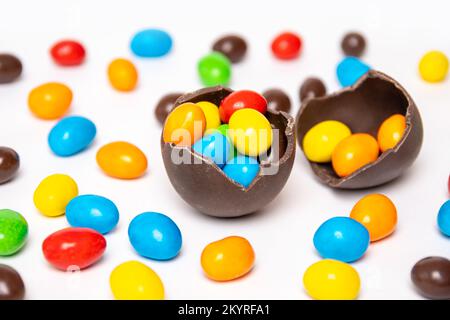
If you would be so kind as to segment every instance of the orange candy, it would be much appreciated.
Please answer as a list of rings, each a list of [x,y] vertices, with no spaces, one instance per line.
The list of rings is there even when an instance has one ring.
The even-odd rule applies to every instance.
[[[137,178],[143,175],[147,168],[147,159],[144,153],[139,148],[132,144],[127,142],[122,142],[113,142],[105,145],[98,150],[96,157],[97,163],[106,174],[113,177],[123,179],[132,179]]]
[[[341,177],[348,176],[362,167],[376,160],[379,153],[379,149],[377,141],[371,135],[363,133],[356,133],[342,140],[334,149],[332,155],[332,165],[337,175]]]
[[[108,74],[109,80],[112,86],[116,89],[120,91],[129,91],[133,90],[136,86],[138,78],[138,73],[133,63],[126,59],[119,58],[112,61],[108,68]]]
[[[406,121],[404,116],[400,114],[394,114],[385,120],[381,125],[378,131],[377,137],[379,146],[381,151],[383,152],[389,149],[394,148],[403,136],[406,126]]]
[[[40,85],[35,88],[29,93],[28,100],[28,104],[31,111],[36,117],[47,120],[57,119],[63,116],[69,108],[72,101],[73,95],[69,87],[61,83],[51,82]]]
[[[370,194],[359,200],[353,208],[350,215],[351,218],[359,222],[365,226],[369,232],[371,241],[376,241],[384,238],[391,234],[395,229],[397,222],[397,211],[395,206],[389,198],[381,194]]]
[[[201,108],[197,105],[193,103],[184,103],[175,108],[168,116],[165,123],[163,133],[163,139],[167,144],[168,142],[173,143],[179,146],[190,146],[203,136],[206,126],[206,118]]]
[[[208,244],[203,251],[201,257],[201,265],[206,275],[211,279],[217,281],[229,281],[243,276],[249,272],[253,267],[255,259],[255,254],[249,241],[242,237],[236,236],[231,236]]]

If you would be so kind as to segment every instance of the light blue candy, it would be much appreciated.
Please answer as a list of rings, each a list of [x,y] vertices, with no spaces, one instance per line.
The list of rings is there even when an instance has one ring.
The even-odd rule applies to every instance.
[[[85,117],[77,116],[69,116],[59,121],[51,130],[48,137],[48,143],[50,148],[56,155],[64,157],[73,155],[87,148],[92,142],[96,135],[96,127],[94,123]]]
[[[445,235],[449,237],[450,237],[450,200],[447,200],[440,208],[437,219],[438,226],[441,232]]]
[[[177,256],[182,246],[182,236],[178,227],[172,219],[160,213],[154,212],[146,212],[136,216],[131,222],[128,229],[129,240],[138,254],[144,257],[156,260],[168,260]]]
[[[172,47],[172,40],[169,34],[163,30],[157,29],[148,29],[137,32],[132,39],[130,46],[133,53],[138,56],[143,57],[160,57],[168,54]]]
[[[232,148],[231,144],[228,138],[224,135],[219,132],[215,132],[205,136],[201,139],[196,142],[192,147],[195,152],[201,154],[205,157],[209,158],[217,165],[221,168],[224,167],[231,154]]]
[[[357,58],[353,57],[346,57],[338,64],[337,69],[337,76],[340,83],[343,87],[350,86],[354,84],[359,78],[368,72],[371,68],[367,65]]]
[[[345,262],[352,262],[361,258],[368,248],[370,241],[369,231],[360,223],[355,220],[348,217],[334,217],[324,222],[318,229],[314,235],[313,243],[316,249],[323,258],[339,260]]]
[[[104,197],[96,195],[81,195],[72,199],[66,207],[66,217],[70,225],[74,227],[84,227],[93,229],[103,234],[110,232],[117,224],[119,220],[119,212],[115,204],[110,200]]]
[[[223,172],[232,180],[242,185],[246,188],[251,184],[254,179],[258,174],[260,169],[259,164],[256,159],[242,155],[237,155],[237,156],[228,161],[224,168],[223,167]]]

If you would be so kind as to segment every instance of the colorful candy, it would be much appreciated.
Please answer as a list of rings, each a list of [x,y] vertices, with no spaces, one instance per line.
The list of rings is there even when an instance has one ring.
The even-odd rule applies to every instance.
[[[104,173],[112,177],[122,179],[134,179],[142,176],[147,169],[147,159],[144,153],[139,148],[132,144],[127,142],[118,141],[106,144],[99,149],[96,156],[97,163]]]
[[[126,59],[119,58],[112,61],[108,67],[108,77],[111,85],[117,90],[126,92],[131,91],[135,88],[138,80],[138,74],[137,70],[132,62]]]
[[[364,52],[366,47],[366,43],[365,38],[359,33],[355,32],[351,32],[346,34],[342,40],[341,45],[341,47],[345,55],[349,56],[360,57]]]
[[[383,152],[389,149],[393,149],[402,138],[406,127],[406,121],[405,116],[399,114],[395,114],[384,120],[380,127],[378,131],[377,138],[380,149]]]
[[[238,155],[233,158],[229,160],[223,169],[223,171],[228,178],[241,185],[248,188],[258,174],[260,170],[258,161],[254,158],[241,155]]]
[[[423,80],[433,83],[439,82],[443,81],[446,77],[448,72],[449,66],[449,61],[447,57],[443,52],[439,51],[429,51],[422,57],[419,63],[419,72]]]
[[[361,258],[368,248],[370,241],[370,236],[368,230],[360,223],[353,219],[346,217],[334,217],[324,222],[315,232],[313,241],[316,249],[323,258],[333,259],[345,262],[352,262]]]
[[[198,71],[201,81],[205,86],[228,85],[230,81],[231,77],[231,64],[226,56],[218,52],[213,52],[201,58],[198,63]]]
[[[255,253],[249,241],[243,237],[235,236],[231,236],[208,244],[204,249],[201,255],[201,265],[206,276],[211,279],[217,281],[230,281],[241,277],[250,272],[254,265],[255,259]]]
[[[62,174],[54,174],[43,179],[35,190],[33,200],[36,207],[43,215],[51,217],[59,216],[64,214],[68,203],[75,197],[78,195],[78,187],[75,181],[70,176]]]
[[[78,116],[69,116],[59,121],[51,130],[48,137],[48,143],[50,148],[56,155],[64,157],[73,155],[82,151],[90,145],[95,137],[96,133],[96,126],[92,121],[84,117]]]
[[[355,57],[346,57],[338,64],[337,69],[337,76],[340,83],[343,87],[350,86],[356,83],[358,79],[368,72],[370,69],[370,67]]]
[[[415,264],[411,271],[411,278],[418,291],[425,297],[432,299],[443,299],[447,300],[450,299],[450,260],[443,257],[432,256],[422,259]]]
[[[19,213],[15,211],[7,209],[0,209],[0,256],[9,256],[14,254],[18,252],[24,245],[26,241],[28,234],[28,226],[27,222],[23,216]],[[0,287],[0,292],[2,291]]]
[[[379,148],[377,141],[371,135],[363,133],[357,133],[359,134],[354,134],[342,140],[334,149],[332,153],[332,165],[337,175],[341,177],[348,176],[364,166],[374,161],[378,158]]]
[[[387,196],[380,194],[369,194],[358,201],[353,208],[350,214],[350,218],[354,219],[366,227],[370,235],[370,241],[376,241],[385,238],[395,231],[397,223],[397,211],[394,204]]]
[[[267,110],[267,101],[263,96],[256,92],[249,90],[239,90],[241,91],[236,91],[230,94],[222,100],[219,109],[220,117],[223,123],[228,123],[232,115],[238,110],[247,108],[251,108],[256,110],[263,114],[265,114]]]
[[[136,33],[133,37],[130,44],[131,49],[134,54],[140,57],[150,58],[161,57],[169,53],[172,47],[172,39],[170,35],[165,31],[160,29],[146,29]]]
[[[82,64],[85,58],[86,54],[85,50],[83,46],[80,42],[72,40],[65,40],[57,42],[51,49],[50,53],[54,61],[58,64],[62,66],[76,66]]]
[[[164,300],[164,286],[159,276],[149,267],[137,261],[128,261],[117,266],[112,272],[110,276],[110,285],[114,298],[118,300]]]
[[[322,163],[330,162],[331,160],[333,151],[340,142],[351,135],[351,130],[344,124],[338,121],[328,120],[329,121],[324,121],[317,124],[307,131],[303,139],[303,150],[308,160],[315,162]]]
[[[87,268],[98,261],[102,257],[106,247],[106,240],[101,234],[94,230],[87,228],[65,228],[49,235],[44,241],[42,245],[43,254],[48,262],[56,268],[66,271],[75,271]]]
[[[357,298],[360,290],[360,278],[358,272],[353,267],[346,263],[339,261],[329,259],[325,259],[311,265],[305,272],[303,278],[304,287],[309,296],[318,300],[352,300]]]
[[[224,166],[229,158],[232,151],[232,146],[228,138],[224,135],[219,132],[214,132],[205,136],[196,142],[192,147],[194,151],[212,160],[215,164],[221,168]]]
[[[299,55],[302,47],[302,43],[301,38],[297,35],[293,33],[289,32],[285,32],[278,35],[273,41],[271,45],[272,51],[276,58],[283,60],[291,60],[297,58]]]
[[[72,199],[66,207],[66,216],[67,220],[72,227],[79,227],[90,228],[100,233],[105,234],[115,228],[119,220],[119,212],[115,204],[110,200],[104,197],[96,195],[81,195]]]
[[[205,115],[200,106],[193,103],[183,103],[175,108],[168,116],[165,123],[163,131],[163,140],[167,143],[173,143],[179,146],[190,146],[202,137],[206,127],[206,120]]]
[[[232,63],[238,63],[244,58],[247,51],[247,45],[244,39],[236,35],[229,35],[221,38],[216,41],[213,45],[212,50],[221,53],[227,57]]]
[[[219,112],[219,108],[214,104],[210,102],[206,101],[200,101],[202,102],[197,102],[196,105],[200,107],[202,110],[204,114],[206,121],[206,127],[205,132],[210,132],[215,129],[221,125],[221,122]]]
[[[5,84],[10,83],[14,81],[19,78],[22,72],[22,64],[20,60],[16,56],[9,54],[0,54],[0,84]]]
[[[437,219],[437,223],[440,231],[445,235],[450,238],[450,200],[448,200],[440,207]]]
[[[164,123],[169,113],[171,112],[176,101],[182,94],[177,92],[175,93],[170,93],[165,95],[160,99],[155,108],[155,116],[160,124],[164,125]]]
[[[267,102],[267,108],[273,111],[282,111],[288,113],[290,112],[291,106],[291,101],[289,97],[283,90],[274,88],[275,89],[270,89],[265,91],[262,95],[263,95]]]
[[[326,92],[326,88],[323,82],[319,78],[311,77],[305,80],[302,84],[300,88],[299,93],[300,101],[305,101],[308,99],[325,96]]]
[[[9,266],[4,264],[0,264],[0,300],[22,300],[25,295],[25,286],[21,276],[15,269]]]
[[[19,169],[20,165],[20,160],[19,156],[16,151],[10,148],[6,147],[0,147],[0,184],[6,183],[13,178]]]
[[[182,236],[178,227],[174,221],[165,215],[155,212],[146,212],[136,216],[131,222],[128,229],[129,240],[135,250],[142,256],[156,260],[169,260],[175,258],[181,250],[182,242]]]
[[[69,108],[71,104],[73,96],[72,92],[69,87],[61,83],[53,82],[46,83],[35,88],[31,91],[28,97],[28,104],[31,111],[36,117],[47,120],[57,119],[63,116]]]

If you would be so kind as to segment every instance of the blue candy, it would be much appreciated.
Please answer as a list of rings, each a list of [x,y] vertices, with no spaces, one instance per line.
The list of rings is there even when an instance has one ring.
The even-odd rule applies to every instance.
[[[242,185],[246,188],[250,185],[259,172],[260,169],[259,164],[256,159],[249,157],[241,155],[237,155],[237,156],[228,161],[224,168],[223,167],[223,172],[232,180]]]
[[[437,219],[438,226],[441,232],[445,235],[449,237],[450,237],[450,200],[447,200],[440,208]]]
[[[74,227],[84,227],[93,229],[103,234],[107,233],[113,229],[117,224],[119,220],[119,213],[117,208],[112,201],[104,197],[96,195],[81,195],[72,199],[66,207],[66,217],[70,225]]]
[[[160,57],[165,55],[171,50],[172,46],[172,40],[169,34],[163,30],[157,29],[147,29],[139,32],[135,34],[131,41],[130,47],[133,53],[138,56],[143,57]]]
[[[350,86],[354,84],[359,78],[368,72],[371,68],[357,58],[353,57],[346,57],[338,64],[337,69],[337,76],[339,81],[342,86]]]
[[[96,127],[94,123],[85,117],[77,116],[71,116],[61,119],[51,130],[48,137],[48,143],[50,148],[56,155],[64,157],[73,155],[83,150],[88,147],[96,136]]]
[[[128,229],[129,240],[138,254],[144,257],[156,260],[168,260],[173,258],[178,255],[182,245],[182,236],[180,230],[173,220],[163,214],[155,212],[146,212],[136,216],[131,222]]]
[[[356,261],[362,257],[368,248],[370,241],[369,231],[360,223],[348,217],[335,217],[328,220],[321,225],[316,232],[313,239],[314,245],[317,250],[322,257],[328,259],[328,258],[347,262]]]
[[[224,135],[219,132],[214,132],[204,137],[196,142],[192,147],[195,152],[201,154],[205,157],[209,158],[217,165],[221,168],[225,165],[227,161],[230,156],[232,147],[230,142],[228,138]]]

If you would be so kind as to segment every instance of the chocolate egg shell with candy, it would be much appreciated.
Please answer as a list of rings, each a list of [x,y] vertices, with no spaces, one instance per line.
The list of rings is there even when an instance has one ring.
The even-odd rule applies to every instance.
[[[225,175],[221,169],[210,160],[193,151],[191,147],[179,147],[170,143],[166,143],[161,137],[161,151],[166,171],[171,182],[176,191],[186,202],[199,211],[210,216],[221,217],[237,217],[256,212],[266,206],[277,196],[284,186],[291,172],[295,155],[294,118],[283,112],[268,111],[265,115],[271,124],[273,129],[279,129],[278,140],[274,140],[269,156],[260,161],[260,171],[248,188],[236,183]],[[185,94],[178,99],[174,107],[187,102],[209,101],[217,105],[227,96],[232,93],[232,90],[220,86],[216,86]],[[172,154],[188,160],[178,164],[172,161]]]
[[[400,176],[414,162],[420,151],[423,139],[423,127],[418,108],[406,90],[394,79],[378,71],[370,70],[357,81],[354,85],[332,94],[323,97],[308,99],[301,107],[297,115],[296,122],[297,141],[302,149],[303,136],[315,125],[326,120],[337,120],[347,125],[353,133],[369,133],[376,138],[378,129],[383,121],[393,114],[401,114],[406,116],[406,127],[402,138],[395,147],[380,154],[377,160],[362,167],[346,177],[339,178],[329,163],[318,163],[310,162],[311,168],[320,181],[333,188],[346,189],[359,189],[373,187],[386,183]]]

